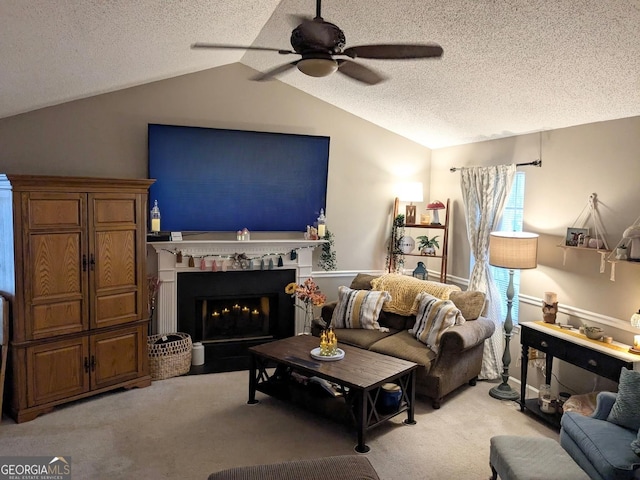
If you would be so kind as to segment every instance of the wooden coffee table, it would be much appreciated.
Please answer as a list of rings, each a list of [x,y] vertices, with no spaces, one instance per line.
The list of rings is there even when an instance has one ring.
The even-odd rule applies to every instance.
[[[345,353],[344,359],[334,361],[325,361],[313,359],[310,355],[311,350],[319,345],[319,338],[307,335],[301,335],[259,345],[249,348],[251,360],[249,384],[249,404],[256,404],[256,390],[284,400],[290,399],[291,386],[296,383],[292,376],[319,377],[339,386],[340,396],[332,400],[345,403],[353,419],[357,429],[358,441],[355,450],[360,453],[367,453],[369,449],[365,442],[365,435],[368,430],[403,412],[408,412],[404,424],[414,424],[415,378],[416,363],[346,345],[338,345]],[[402,392],[398,408],[391,411],[381,408],[382,385],[386,383],[395,383],[400,386]],[[270,373],[267,369],[275,366],[275,370]]]

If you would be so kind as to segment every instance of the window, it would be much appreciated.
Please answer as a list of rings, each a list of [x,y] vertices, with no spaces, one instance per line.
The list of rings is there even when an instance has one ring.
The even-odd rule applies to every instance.
[[[516,172],[509,197],[506,204],[501,221],[497,229],[500,231],[522,231],[523,223],[523,216],[525,181],[525,172]],[[490,266],[491,272],[497,287],[501,299],[500,306],[502,315],[501,319],[505,319],[507,312],[507,302],[506,293],[509,282],[509,270],[502,268]],[[515,269],[513,278],[514,286],[514,296],[511,313],[513,323],[517,325],[518,319],[519,305],[518,298],[520,282],[520,270]],[[471,270],[475,261],[472,257],[471,262]]]

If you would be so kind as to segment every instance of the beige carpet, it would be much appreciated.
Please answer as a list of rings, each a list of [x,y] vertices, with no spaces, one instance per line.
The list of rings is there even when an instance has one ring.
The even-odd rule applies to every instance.
[[[234,466],[355,453],[356,433],[338,424],[258,393],[259,405],[247,405],[248,371],[172,378],[155,382],[148,388],[114,392],[63,406],[30,422],[18,425],[5,417],[0,427],[0,455],[35,455],[72,457],[72,479],[205,479],[210,472]],[[498,401],[487,395],[492,383],[478,382],[477,387],[464,387],[446,399],[441,409],[433,410],[425,399],[418,400],[415,426],[403,425],[404,414],[370,431],[367,442],[372,449],[367,455],[383,480],[466,479],[489,479],[489,438],[501,434],[544,436],[558,440],[558,432],[520,412],[516,403]]]

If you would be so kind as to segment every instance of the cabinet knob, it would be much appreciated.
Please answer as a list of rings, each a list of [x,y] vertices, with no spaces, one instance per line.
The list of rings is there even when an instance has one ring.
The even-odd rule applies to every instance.
[[[83,255],[82,258],[82,268],[83,272],[86,272],[87,270],[87,259],[86,255]]]
[[[91,254],[90,256],[90,260],[89,262],[90,266],[90,270],[93,271],[95,270],[95,259],[94,254]]]
[[[88,357],[84,357],[84,367],[85,373],[89,373],[89,361]]]
[[[544,348],[548,347],[548,343],[547,342],[543,340],[543,342],[542,340],[540,344],[541,346],[542,347],[546,347]]]
[[[93,354],[91,357],[91,371],[94,372],[95,370],[96,362],[95,357]]]
[[[587,363],[588,363],[588,365],[593,367],[597,367],[597,361],[593,359],[589,359]]]

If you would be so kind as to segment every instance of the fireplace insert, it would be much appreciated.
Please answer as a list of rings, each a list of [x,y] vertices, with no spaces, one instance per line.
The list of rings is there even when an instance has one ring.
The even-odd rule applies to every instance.
[[[254,345],[294,335],[294,300],[284,291],[287,284],[296,281],[294,269],[281,269],[276,270],[258,270],[223,272],[184,272],[178,274],[177,289],[178,330],[191,336],[193,342],[202,342],[205,348],[205,365],[191,368],[193,373],[204,373],[247,369],[249,365],[248,348]]]

